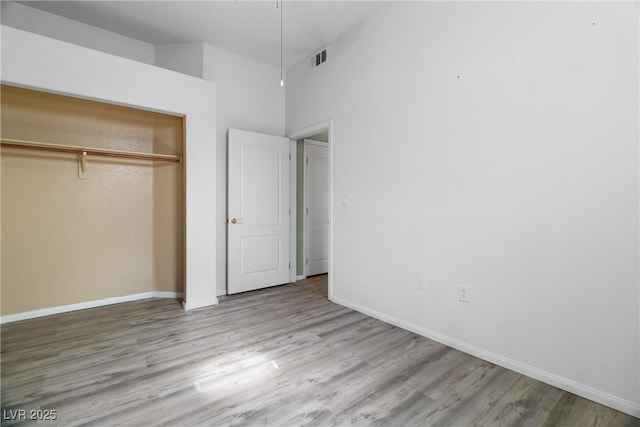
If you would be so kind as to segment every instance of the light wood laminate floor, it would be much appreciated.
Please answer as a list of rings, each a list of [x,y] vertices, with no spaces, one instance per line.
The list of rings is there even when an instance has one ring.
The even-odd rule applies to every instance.
[[[328,274],[321,274],[308,277],[304,279],[296,281],[295,285],[302,288],[319,294],[325,297],[328,297]]]
[[[221,298],[220,305],[184,313],[177,300],[151,299],[2,325],[1,393],[4,425],[19,424],[9,419],[9,411],[37,409],[56,410],[56,419],[42,425],[137,425],[141,426],[242,425],[296,426],[301,425],[474,426],[640,426],[640,420],[499,367],[328,301],[324,296],[293,284]]]

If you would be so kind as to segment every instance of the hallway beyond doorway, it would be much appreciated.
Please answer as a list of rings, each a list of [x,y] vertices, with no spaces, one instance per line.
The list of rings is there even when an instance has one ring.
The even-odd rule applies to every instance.
[[[321,274],[319,275],[311,276],[305,279],[293,283],[297,286],[315,293],[328,297],[328,274]]]

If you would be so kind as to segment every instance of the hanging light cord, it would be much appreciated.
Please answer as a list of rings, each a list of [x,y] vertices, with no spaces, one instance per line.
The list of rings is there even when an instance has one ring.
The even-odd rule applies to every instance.
[[[280,58],[281,78],[280,85],[284,87],[283,72],[283,0],[280,0]]]

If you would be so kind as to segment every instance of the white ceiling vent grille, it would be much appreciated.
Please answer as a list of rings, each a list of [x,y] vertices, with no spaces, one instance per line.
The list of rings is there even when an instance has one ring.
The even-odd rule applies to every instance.
[[[313,61],[313,66],[316,67],[327,61],[327,50],[325,49],[316,54]]]

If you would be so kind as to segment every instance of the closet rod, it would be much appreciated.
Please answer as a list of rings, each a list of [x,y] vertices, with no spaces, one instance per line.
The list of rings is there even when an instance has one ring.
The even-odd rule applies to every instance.
[[[138,152],[124,151],[96,148],[85,148],[77,146],[64,145],[36,142],[1,138],[1,142],[2,146],[16,148],[20,148],[60,152],[67,152],[80,154],[95,155],[124,158],[143,160],[156,160],[174,162],[181,162],[181,156],[162,154],[144,153]]]

